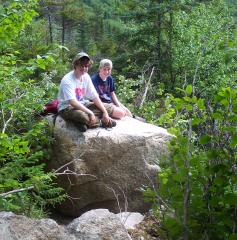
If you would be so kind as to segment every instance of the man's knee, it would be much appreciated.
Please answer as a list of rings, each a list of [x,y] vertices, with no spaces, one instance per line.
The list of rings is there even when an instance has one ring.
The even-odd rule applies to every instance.
[[[86,124],[88,124],[90,121],[88,114],[87,114],[84,112],[83,111],[74,109],[69,107],[70,108],[60,111],[59,114],[66,120],[72,120],[70,121]]]

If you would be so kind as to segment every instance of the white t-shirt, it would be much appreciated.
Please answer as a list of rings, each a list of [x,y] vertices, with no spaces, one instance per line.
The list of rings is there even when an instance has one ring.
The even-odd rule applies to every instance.
[[[87,99],[92,100],[99,96],[98,95],[95,89],[90,77],[88,73],[83,74],[80,78],[81,79],[77,79],[74,73],[74,71],[71,71],[64,76],[62,80],[61,80],[59,93],[58,98],[59,102],[58,109],[59,111],[64,109],[70,106],[69,100],[76,100],[83,104],[84,104],[89,101]]]

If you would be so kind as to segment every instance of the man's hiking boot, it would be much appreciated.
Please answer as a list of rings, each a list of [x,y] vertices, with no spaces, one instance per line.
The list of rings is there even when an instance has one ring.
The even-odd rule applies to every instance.
[[[88,128],[86,124],[77,124],[77,128],[78,128],[80,132],[86,132]]]
[[[104,128],[111,128],[116,126],[116,121],[115,121],[111,119],[109,123],[105,124],[107,123],[101,122],[101,127]]]

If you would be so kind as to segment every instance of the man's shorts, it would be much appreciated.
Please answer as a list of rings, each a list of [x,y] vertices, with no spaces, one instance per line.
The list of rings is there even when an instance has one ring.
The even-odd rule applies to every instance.
[[[98,109],[96,105],[92,102],[90,102],[85,104],[85,106],[93,112],[96,118],[96,121],[94,125],[92,126],[89,125],[91,125],[90,120],[88,114],[83,111],[74,109],[72,106],[67,107],[67,108],[60,111],[59,114],[66,120],[70,120],[76,123],[80,123],[85,124],[89,126],[91,127],[95,127],[100,125],[100,120],[103,116],[103,114],[100,109]],[[114,108],[113,107],[111,104],[103,103],[104,106],[107,111],[109,116],[111,117],[113,113]]]

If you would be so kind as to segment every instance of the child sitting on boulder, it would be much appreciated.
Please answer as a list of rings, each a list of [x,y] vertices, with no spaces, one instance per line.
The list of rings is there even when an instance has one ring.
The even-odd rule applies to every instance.
[[[119,119],[126,116],[132,117],[144,122],[146,121],[142,118],[136,116],[131,113],[128,108],[125,107],[118,99],[116,95],[115,90],[114,80],[112,76],[111,75],[113,65],[111,60],[109,59],[102,59],[100,62],[99,68],[99,72],[95,75],[92,76],[92,81],[99,96],[102,102],[109,104],[114,108],[115,112],[114,117]]]

